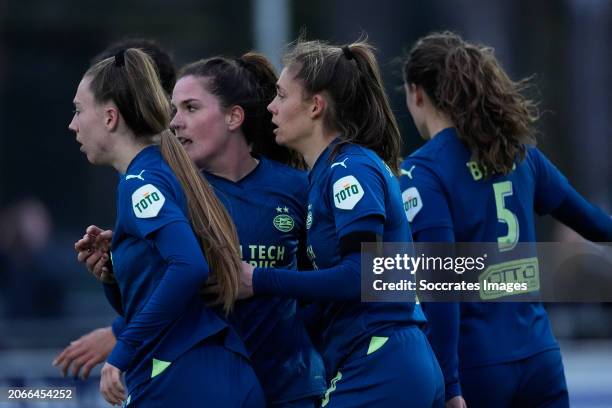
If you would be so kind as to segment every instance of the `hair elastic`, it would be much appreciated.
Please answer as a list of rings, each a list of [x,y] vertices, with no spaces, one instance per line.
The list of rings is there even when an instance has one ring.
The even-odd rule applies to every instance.
[[[125,50],[120,50],[114,57],[114,65],[117,67],[123,67],[125,64]]]
[[[346,46],[341,47],[343,53],[347,60],[351,60],[354,59],[354,55],[349,46],[348,45],[344,45]]]

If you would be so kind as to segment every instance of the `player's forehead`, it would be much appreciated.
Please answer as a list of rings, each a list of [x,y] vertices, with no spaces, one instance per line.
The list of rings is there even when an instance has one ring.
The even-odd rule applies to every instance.
[[[293,70],[289,69],[288,67],[284,67],[280,75],[276,84],[277,89],[286,90],[293,90],[302,88],[301,84],[295,77]]]
[[[83,105],[88,104],[93,102],[93,94],[90,87],[91,81],[88,77],[84,77],[80,82],[77,88],[73,101],[74,105]]]
[[[180,78],[175,84],[172,95],[172,102],[176,104],[182,103],[188,100],[205,100],[214,96],[208,91],[205,85],[208,80],[205,78],[201,78],[190,75]]]

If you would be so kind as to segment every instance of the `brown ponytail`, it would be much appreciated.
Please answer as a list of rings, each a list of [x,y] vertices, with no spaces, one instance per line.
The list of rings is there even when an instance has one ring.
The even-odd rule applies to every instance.
[[[431,33],[420,39],[411,50],[404,64],[403,72],[405,84],[414,84],[422,86],[436,108],[448,115],[454,124],[461,140],[468,146],[475,160],[486,170],[488,176],[495,174],[508,174],[516,162],[524,159],[527,145],[536,145],[536,140],[533,125],[539,117],[537,103],[524,96],[524,91],[530,87],[531,77],[514,82],[510,79],[495,57],[492,48],[467,42],[453,32]]]
[[[149,56],[137,49],[127,49],[94,65],[84,75],[91,78],[91,89],[97,102],[114,101],[127,125],[137,137],[146,138],[153,141],[156,135],[160,136],[161,153],[178,179],[186,196],[191,224],[209,263],[211,273],[221,288],[217,301],[223,304],[224,310],[229,313],[237,297],[241,268],[238,236],[234,225],[226,211],[208,184],[201,176],[183,148],[168,128],[171,110],[169,101],[161,86],[154,64]]]
[[[237,295],[241,269],[239,242],[237,232],[233,223],[225,208],[218,199],[207,182],[203,178],[180,143],[170,131],[162,131],[160,144],[162,155],[172,169],[182,186],[187,199],[190,221],[208,261],[213,279],[217,282],[221,289],[216,301],[222,303],[226,313],[230,312]]]

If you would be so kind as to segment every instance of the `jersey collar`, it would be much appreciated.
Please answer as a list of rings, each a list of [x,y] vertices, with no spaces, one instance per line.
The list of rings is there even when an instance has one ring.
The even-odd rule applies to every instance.
[[[213,174],[205,170],[201,170],[202,174],[209,180],[216,180],[223,183],[243,188],[249,184],[250,180],[257,180],[259,173],[263,171],[263,168],[268,166],[267,158],[261,155],[257,159],[258,161],[257,165],[247,174],[237,181],[233,181]]]

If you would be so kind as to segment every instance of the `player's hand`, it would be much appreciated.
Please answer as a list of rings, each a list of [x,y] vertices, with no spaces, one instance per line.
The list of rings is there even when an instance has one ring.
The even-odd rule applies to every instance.
[[[112,237],[112,230],[103,230],[94,225],[90,225],[86,230],[86,234],[80,240],[75,243],[75,249],[77,252],[77,260],[85,264],[89,272],[93,274],[97,279],[105,283],[115,283],[110,262],[110,248]]]
[[[66,376],[71,365],[72,365],[71,375],[76,378],[80,371],[81,376],[84,380],[88,378],[92,368],[106,360],[117,342],[110,327],[95,329],[76,340],[71,342],[53,361],[53,366],[59,366],[63,376]]]
[[[465,401],[461,395],[459,395],[454,397],[447,401],[445,407],[448,408],[467,408],[466,402]]]
[[[100,391],[105,400],[112,405],[121,405],[126,398],[126,391],[121,379],[121,373],[118,368],[108,363],[105,363],[101,372]]]

